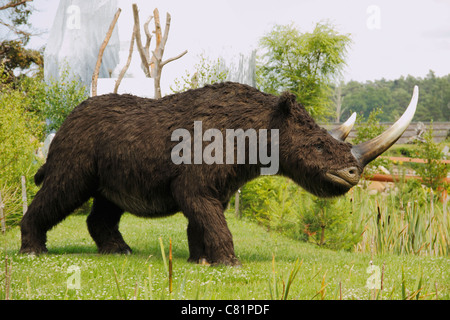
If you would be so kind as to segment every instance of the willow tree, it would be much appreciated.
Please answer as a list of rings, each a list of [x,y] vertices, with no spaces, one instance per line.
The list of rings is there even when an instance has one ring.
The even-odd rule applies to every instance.
[[[257,84],[260,89],[268,93],[275,94],[288,90],[296,95],[298,100],[302,103],[316,120],[322,120],[333,115],[331,108],[331,91],[330,84],[339,78],[345,64],[346,53],[351,42],[349,34],[339,34],[329,23],[318,23],[312,32],[301,33],[293,24],[287,25],[277,25],[268,33],[260,39],[259,45],[263,53],[258,62],[257,75]]]

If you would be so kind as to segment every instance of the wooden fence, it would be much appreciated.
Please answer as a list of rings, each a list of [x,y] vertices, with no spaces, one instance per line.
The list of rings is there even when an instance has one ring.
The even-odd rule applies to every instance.
[[[450,122],[435,122],[432,124],[433,132],[433,137],[435,142],[441,142],[447,138],[447,136],[450,136]],[[419,122],[415,123],[411,123],[406,130],[402,136],[397,142],[399,144],[404,144],[408,142],[412,137],[416,136],[416,130],[419,126]],[[340,125],[335,123],[333,124],[327,124],[321,125],[328,130],[330,130]],[[356,128],[353,128],[348,137],[350,140],[356,137]],[[386,127],[386,129],[390,127],[393,123],[381,123],[382,126]],[[431,123],[423,123],[427,131],[430,127]]]
[[[373,174],[369,179],[370,181],[387,182],[398,182],[403,179],[408,180],[413,179],[417,180],[422,181],[422,177],[414,175],[406,175],[384,174]],[[423,159],[412,158],[402,157],[383,157],[392,161],[401,162],[423,163],[427,163],[427,160]],[[447,203],[448,193],[445,188],[439,191],[442,193],[441,202]],[[450,183],[450,179],[448,176],[441,179],[446,183]],[[446,165],[450,164],[450,160],[439,160],[440,163],[445,163]]]
[[[371,181],[390,182],[397,182],[404,178],[407,180],[411,179],[422,180],[420,176],[411,175],[399,176],[401,175],[383,174],[374,174],[370,179]],[[428,163],[426,159],[411,158],[405,157],[382,157],[390,160],[396,162],[401,162],[406,163],[404,162],[417,163],[423,163],[421,164]],[[450,160],[437,160],[441,163],[450,164]],[[450,183],[450,177],[444,177],[443,180],[445,182]]]

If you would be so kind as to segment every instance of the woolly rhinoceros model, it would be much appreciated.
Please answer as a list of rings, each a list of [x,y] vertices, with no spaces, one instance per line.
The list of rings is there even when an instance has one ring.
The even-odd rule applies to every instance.
[[[297,103],[294,95],[285,93],[278,97],[263,93],[251,87],[235,83],[222,83],[164,97],[156,100],[127,95],[110,94],[89,98],[74,109],[54,137],[46,162],[35,175],[35,183],[43,186],[37,193],[21,223],[22,241],[21,252],[38,254],[46,251],[46,233],[90,198],[94,197],[92,210],[87,219],[87,225],[100,253],[130,253],[131,249],[124,241],[118,227],[121,216],[126,211],[141,217],[160,217],[182,212],[188,220],[187,234],[191,261],[205,260],[212,264],[235,265],[239,263],[235,255],[232,238],[224,216],[224,211],[232,195],[244,184],[262,174],[278,174],[288,177],[313,194],[323,197],[341,196],[358,183],[364,166],[388,149],[400,137],[411,121],[415,112],[418,96],[417,86],[410,105],[403,115],[391,128],[372,140],[356,145],[344,142],[354,122],[354,116],[341,126],[329,132],[317,125],[301,104]]]

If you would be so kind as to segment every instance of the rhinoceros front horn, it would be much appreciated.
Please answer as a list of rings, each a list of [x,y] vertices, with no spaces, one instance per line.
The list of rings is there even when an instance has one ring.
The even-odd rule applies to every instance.
[[[415,86],[411,101],[408,107],[400,119],[396,122],[388,129],[380,135],[370,140],[354,146],[352,148],[352,153],[359,161],[361,165],[365,166],[388,149],[398,140],[409,125],[412,120],[415,113],[418,100],[419,90],[417,86]]]
[[[356,119],[356,113],[353,113],[348,120],[338,127],[330,131],[329,132],[331,136],[340,141],[344,141],[347,137],[352,129],[355,123]]]

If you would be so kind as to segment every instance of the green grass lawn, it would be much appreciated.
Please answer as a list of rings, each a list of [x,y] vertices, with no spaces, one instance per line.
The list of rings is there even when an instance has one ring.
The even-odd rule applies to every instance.
[[[371,261],[371,255],[327,250],[314,245],[293,240],[266,230],[252,222],[236,219],[230,212],[227,216],[229,226],[234,236],[235,251],[243,266],[238,268],[202,266],[186,262],[189,254],[186,233],[187,220],[180,214],[162,219],[141,219],[126,213],[121,220],[120,229],[126,241],[134,251],[130,256],[96,254],[96,247],[87,230],[85,220],[87,216],[77,215],[69,216],[66,220],[49,232],[47,246],[50,253],[39,256],[17,255],[20,244],[20,229],[16,228],[8,231],[6,235],[0,235],[0,299],[5,299],[6,293],[12,299],[259,299],[281,298],[284,289],[290,285],[287,299],[372,299],[376,297],[384,299],[418,298],[423,299],[450,299],[450,259],[446,257],[384,255],[373,257],[372,265],[379,267],[382,274],[383,289],[377,291],[368,289],[366,284],[370,275],[367,271]],[[163,240],[167,260],[170,237],[173,248],[173,291],[169,293],[168,276],[161,251],[159,237]],[[288,280],[298,258],[301,264],[294,280]],[[79,289],[69,288],[68,284],[79,284]]]

